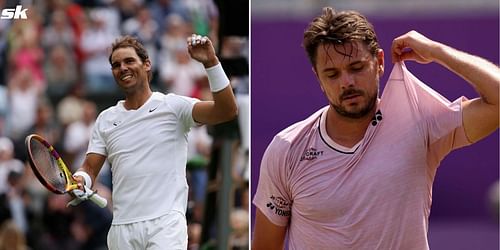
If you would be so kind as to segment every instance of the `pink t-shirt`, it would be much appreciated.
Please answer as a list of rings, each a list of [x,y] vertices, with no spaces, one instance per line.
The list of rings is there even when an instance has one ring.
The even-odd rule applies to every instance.
[[[407,70],[404,64],[395,64],[378,106],[381,120],[374,119],[362,140],[352,148],[346,148],[334,142],[326,133],[325,120],[328,107],[324,107],[308,118],[289,127],[278,134],[268,147],[262,160],[258,187],[253,202],[273,224],[288,227],[288,249],[428,249],[427,230],[432,198],[432,186],[437,168],[440,162],[451,150],[469,144],[463,129],[461,103],[466,100],[463,96],[452,103],[420,81]]]

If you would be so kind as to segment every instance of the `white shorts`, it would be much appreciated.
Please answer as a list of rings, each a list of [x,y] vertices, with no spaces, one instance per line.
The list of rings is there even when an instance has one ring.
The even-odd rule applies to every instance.
[[[109,231],[107,239],[108,246],[110,250],[147,250],[174,249],[187,249],[188,236],[187,235],[187,222],[184,214],[177,211],[173,211],[168,214],[155,219],[128,224],[112,225]]]

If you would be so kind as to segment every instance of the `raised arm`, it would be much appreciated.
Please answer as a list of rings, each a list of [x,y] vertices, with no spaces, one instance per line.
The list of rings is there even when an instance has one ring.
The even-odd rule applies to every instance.
[[[192,114],[194,121],[205,124],[215,124],[220,123],[234,119],[237,114],[237,107],[235,98],[229,81],[223,70],[217,57],[211,41],[205,36],[193,35],[187,39],[189,53],[192,58],[202,63],[207,71],[209,82],[213,97],[213,101],[203,101],[199,102],[194,105]]]
[[[425,63],[436,62],[452,71],[470,83],[478,93],[480,97],[468,101],[463,104],[463,125],[467,136],[470,141],[475,142],[489,135],[499,127],[499,102],[500,80],[500,70],[498,66],[482,58],[460,51],[438,42],[429,39],[416,31],[411,31],[393,40],[392,48],[392,61],[412,60],[421,63]]]
[[[255,226],[252,244],[252,250],[259,250],[270,249],[268,250],[283,249],[284,247],[284,243],[286,231],[286,227],[278,226],[269,221],[263,213],[257,207],[256,213]]]

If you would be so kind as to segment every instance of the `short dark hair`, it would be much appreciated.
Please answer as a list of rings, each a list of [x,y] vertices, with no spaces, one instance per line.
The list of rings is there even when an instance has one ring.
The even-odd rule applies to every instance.
[[[380,48],[373,25],[367,20],[367,18],[358,12],[354,11],[342,11],[338,12],[331,7],[324,7],[321,15],[314,18],[305,31],[302,44],[305,49],[309,59],[313,66],[315,66],[316,60],[317,47],[321,44],[325,43],[338,44],[343,44],[347,42],[360,41],[365,44],[372,55],[375,56],[377,52]]]
[[[109,63],[112,64],[112,55],[114,51],[120,48],[126,48],[130,47],[134,49],[138,56],[141,60],[142,63],[148,61],[151,63],[148,53],[144,46],[139,40],[138,38],[129,35],[125,35],[116,39],[113,43],[111,47],[111,51],[109,57]],[[152,71],[148,71],[148,77],[150,81],[152,78]]]

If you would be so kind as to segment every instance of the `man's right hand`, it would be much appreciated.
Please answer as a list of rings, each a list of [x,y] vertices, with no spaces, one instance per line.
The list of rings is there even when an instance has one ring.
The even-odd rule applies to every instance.
[[[72,190],[68,193],[74,198],[66,205],[69,206],[75,206],[82,202],[83,201],[88,200],[89,196],[92,192],[86,192],[86,188],[84,184],[85,182],[83,177],[81,176],[73,176],[74,180],[77,182],[78,188]]]

